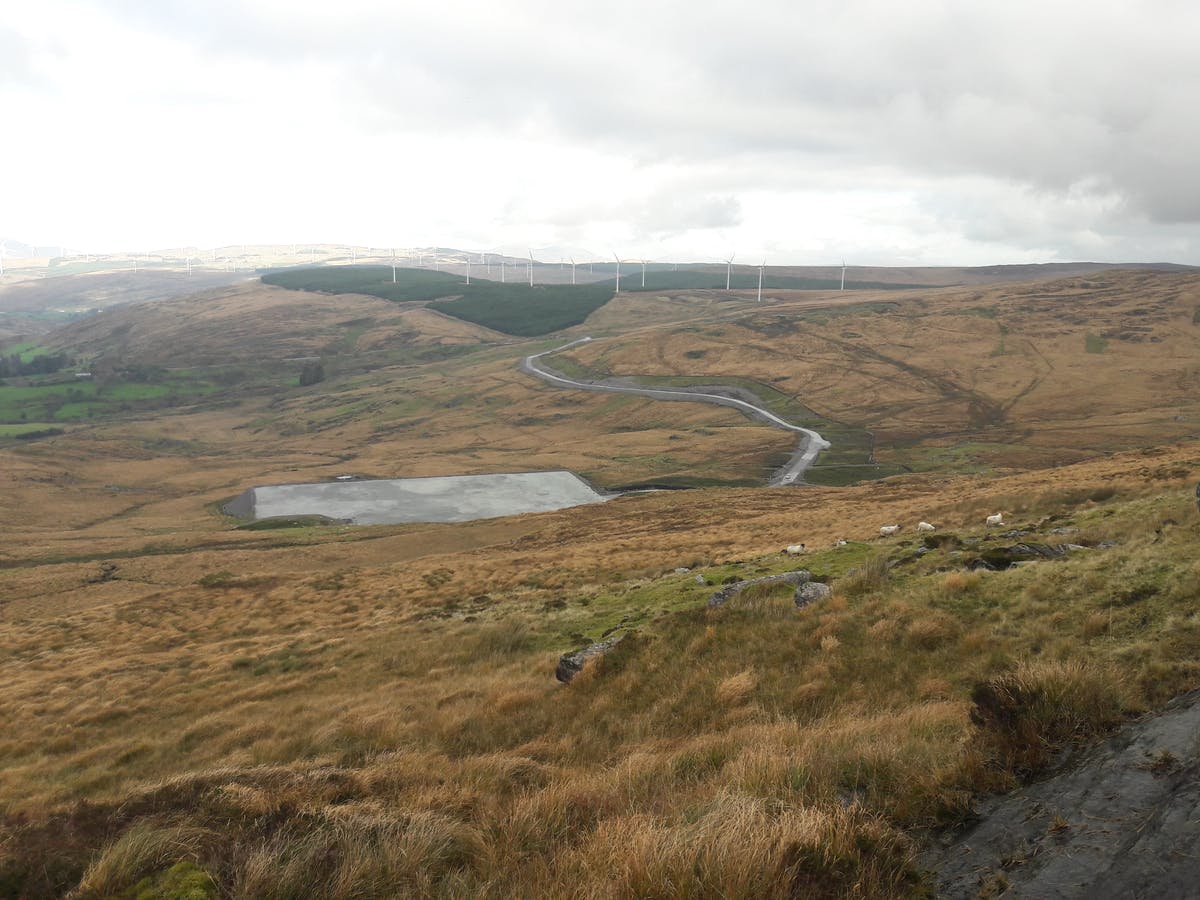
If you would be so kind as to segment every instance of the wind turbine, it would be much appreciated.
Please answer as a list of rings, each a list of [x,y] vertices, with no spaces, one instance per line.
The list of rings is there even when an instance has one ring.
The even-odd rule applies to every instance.
[[[841,270],[841,283],[840,290],[845,291],[845,283],[846,265],[843,259]]]
[[[616,262],[616,286],[615,293],[620,293],[620,260],[614,251],[614,258]]]
[[[726,260],[727,264],[727,278],[726,291],[730,290],[731,279],[732,263],[736,254],[733,254]]]
[[[762,299],[762,293],[763,271],[765,267],[765,258],[763,262],[759,267],[758,282],[757,302],[761,303]]]
[[[641,287],[645,289],[646,262],[645,259],[641,259]]]
[[[395,284],[397,283],[397,273],[396,258],[394,250],[393,251],[391,262],[392,273],[393,279],[392,283]]]
[[[571,269],[572,285],[576,285],[576,262],[574,257],[571,257],[571,263],[572,267]]]
[[[470,275],[471,261],[470,256],[468,253],[466,256],[466,285],[470,285]]]
[[[533,250],[529,249],[529,284],[531,288],[534,286],[533,275],[533,267],[534,263],[532,251]]]

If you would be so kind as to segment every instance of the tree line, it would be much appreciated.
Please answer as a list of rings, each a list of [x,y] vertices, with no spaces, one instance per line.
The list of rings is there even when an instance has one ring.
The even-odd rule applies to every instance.
[[[64,353],[35,356],[27,360],[23,360],[19,354],[0,355],[0,378],[18,376],[52,374],[72,364],[71,358]]]

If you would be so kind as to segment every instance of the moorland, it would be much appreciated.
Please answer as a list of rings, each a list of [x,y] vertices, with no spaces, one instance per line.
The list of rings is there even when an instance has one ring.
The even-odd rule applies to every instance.
[[[907,288],[822,290],[685,287],[618,293],[571,326],[528,335],[491,309],[490,325],[455,315],[452,295],[409,299],[241,282],[100,310],[13,341],[1,351],[24,360],[63,354],[76,365],[7,379],[0,389],[0,487],[8,513],[0,528],[0,893],[16,896],[328,896],[922,896],[934,883],[918,856],[933,834],[962,825],[979,799],[1041,775],[1063,748],[1086,742],[1200,684],[1199,523],[1192,491],[1200,452],[1200,275],[1135,268],[985,277],[940,287],[935,273],[909,273]],[[248,524],[222,514],[220,504],[254,484],[567,468],[601,488],[676,487],[575,509],[458,524],[359,527],[310,521]],[[563,391],[519,373],[519,359],[587,334],[595,340],[548,358],[561,372],[647,384],[734,384],[832,440],[803,488],[762,487],[793,449],[791,437],[720,407]],[[748,589],[717,610],[706,601],[723,584],[804,567],[832,588],[832,597],[798,610],[788,589]],[[620,633],[623,641],[566,686],[553,679],[559,654]],[[1029,565],[981,566],[1020,542],[1080,548]],[[301,386],[301,368],[317,359],[322,378]],[[1007,529],[986,529],[983,517],[1000,510]],[[810,551],[797,561],[780,550],[801,541]]]

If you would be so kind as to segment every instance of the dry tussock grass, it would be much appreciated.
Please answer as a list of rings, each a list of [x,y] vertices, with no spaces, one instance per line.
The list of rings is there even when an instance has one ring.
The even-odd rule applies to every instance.
[[[275,535],[230,532],[195,503],[231,494],[240,485],[344,468],[346,446],[361,447],[355,468],[386,475],[400,456],[425,473],[563,462],[610,473],[652,472],[670,432],[642,410],[644,430],[596,439],[629,418],[627,406],[526,385],[499,355],[482,366],[478,409],[449,405],[464,388],[447,368],[396,378],[423,401],[447,403],[446,418],[417,440],[419,411],[374,410],[399,430],[365,442],[370,426],[335,409],[377,395],[380,385],[346,381],[320,403],[287,399],[278,414],[311,418],[313,430],[265,447],[262,436],[232,429],[248,411],[200,411],[134,436],[115,428],[31,449],[3,495],[32,509],[30,526],[10,522],[0,585],[5,627],[0,639],[0,799],[6,872],[62,893],[81,884],[116,893],[142,872],[190,855],[214,871],[230,896],[361,895],[392,890],[459,896],[661,895],[828,890],[887,896],[913,889],[911,830],[961,818],[975,792],[1036,770],[1053,744],[1085,737],[1200,680],[1199,566],[1194,503],[1181,489],[1200,460],[1195,444],[994,479],[911,477],[838,491],[723,490],[638,496],[599,506],[499,522]],[[1022,528],[1062,515],[1082,542],[1117,541],[1117,548],[984,577],[940,570],[956,564],[939,549],[909,568],[911,534],[878,542],[878,524],[924,520],[978,539],[983,515],[1001,509]],[[753,594],[712,615],[702,609],[713,588],[671,571],[692,564],[717,581],[765,572],[779,547],[802,538],[819,553],[840,537],[869,540],[880,550],[820,557],[835,576],[833,600],[796,612],[786,592]],[[624,623],[639,633],[564,689],[549,677],[557,653]],[[687,452],[716,459],[724,442],[762,459],[762,430],[697,408],[687,423],[715,427]],[[143,441],[169,432],[197,441],[233,435],[200,458],[153,457]],[[1066,388],[1048,381],[1014,405],[1014,423]],[[1039,437],[1047,451],[1077,452],[1081,433]],[[990,319],[939,322],[982,340]],[[915,402],[924,396],[921,383],[884,381]],[[509,427],[514,403],[545,424]],[[118,563],[116,579],[95,582],[101,559]],[[495,450],[454,447],[467,431]],[[234,581],[206,587],[201,578],[224,570]],[[837,400],[837,386],[813,383],[813,393]],[[961,414],[943,408],[920,427]],[[188,844],[166,835],[218,835]],[[614,448],[636,461],[612,462]]]

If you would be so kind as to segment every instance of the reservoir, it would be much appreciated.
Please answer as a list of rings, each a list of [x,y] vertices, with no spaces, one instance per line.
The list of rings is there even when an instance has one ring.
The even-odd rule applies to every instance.
[[[609,499],[569,471],[366,480],[260,486],[251,488],[225,506],[226,513],[258,519],[281,516],[321,515],[362,525],[432,522],[457,522],[560,509]]]

